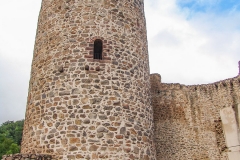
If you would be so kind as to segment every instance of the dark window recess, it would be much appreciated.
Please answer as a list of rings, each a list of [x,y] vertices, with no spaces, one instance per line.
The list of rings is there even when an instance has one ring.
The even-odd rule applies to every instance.
[[[99,39],[98,39],[94,41],[94,59],[102,59],[102,55],[103,45],[102,41]]]

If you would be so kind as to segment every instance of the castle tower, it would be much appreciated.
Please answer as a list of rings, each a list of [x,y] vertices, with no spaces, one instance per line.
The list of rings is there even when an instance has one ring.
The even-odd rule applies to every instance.
[[[43,0],[39,18],[32,67],[23,137],[21,153],[28,153],[51,154],[57,159],[137,159],[142,160],[155,159],[155,151],[153,143],[153,115],[150,103],[150,93],[149,68],[147,42],[143,0]]]

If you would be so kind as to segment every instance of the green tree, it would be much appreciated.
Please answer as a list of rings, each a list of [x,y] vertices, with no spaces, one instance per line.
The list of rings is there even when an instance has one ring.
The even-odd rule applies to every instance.
[[[19,146],[15,143],[14,142],[12,139],[7,138],[3,135],[0,135],[0,157],[1,157],[6,154],[12,154],[19,153],[20,149],[20,146]]]
[[[20,151],[20,146],[16,145],[18,144],[12,143],[9,148],[7,152],[7,154],[12,154],[21,152]]]
[[[0,127],[0,134],[2,134],[6,136],[6,138],[13,139],[16,144],[21,145],[22,135],[24,120],[19,120],[21,121],[15,121],[17,122],[12,121],[8,121],[3,123]]]
[[[4,122],[0,127],[0,158],[4,155],[8,154],[12,154],[19,153],[20,151],[20,146],[22,138],[23,125],[24,121],[25,120],[20,120],[22,121],[15,121],[17,122],[10,121]]]

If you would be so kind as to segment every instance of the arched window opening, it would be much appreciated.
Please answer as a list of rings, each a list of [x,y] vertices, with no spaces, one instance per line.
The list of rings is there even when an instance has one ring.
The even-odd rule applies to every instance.
[[[102,41],[99,39],[98,39],[94,41],[94,59],[102,59],[102,55],[103,45]]]

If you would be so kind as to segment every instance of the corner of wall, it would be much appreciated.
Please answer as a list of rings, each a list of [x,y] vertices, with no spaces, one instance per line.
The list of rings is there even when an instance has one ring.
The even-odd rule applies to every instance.
[[[151,94],[153,94],[157,92],[158,92],[159,86],[160,88],[161,80],[161,75],[157,73],[153,73],[155,74],[150,74],[150,78],[151,88]]]

